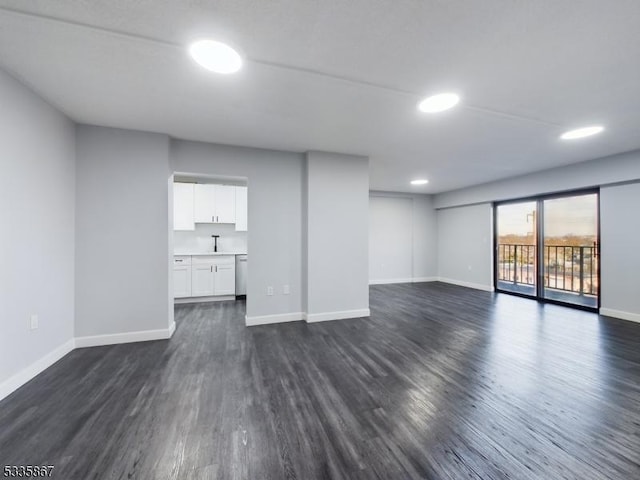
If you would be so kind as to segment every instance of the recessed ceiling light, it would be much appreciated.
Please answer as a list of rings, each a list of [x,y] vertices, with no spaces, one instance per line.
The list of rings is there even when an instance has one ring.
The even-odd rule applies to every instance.
[[[562,134],[560,138],[564,140],[578,139],[586,137],[600,133],[604,130],[604,126],[589,126],[568,131]]]
[[[413,185],[424,185],[428,183],[429,183],[427,179],[415,179],[417,180],[412,180],[410,183]]]
[[[426,113],[435,113],[444,111],[453,107],[460,102],[460,97],[454,93],[443,93],[428,97],[421,101],[418,105],[419,110]]]
[[[194,60],[200,65],[206,69],[221,74],[228,74],[237,72],[242,66],[242,58],[233,48],[223,43],[212,40],[201,40],[193,43],[189,48],[189,53]]]

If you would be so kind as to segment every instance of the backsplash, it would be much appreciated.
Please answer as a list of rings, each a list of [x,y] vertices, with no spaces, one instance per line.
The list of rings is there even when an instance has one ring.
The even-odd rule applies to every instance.
[[[196,224],[195,231],[174,231],[174,252],[179,253],[201,253],[213,251],[214,240],[210,235],[221,235],[218,239],[218,252],[230,251],[237,252],[247,252],[247,232],[236,232],[234,224]]]

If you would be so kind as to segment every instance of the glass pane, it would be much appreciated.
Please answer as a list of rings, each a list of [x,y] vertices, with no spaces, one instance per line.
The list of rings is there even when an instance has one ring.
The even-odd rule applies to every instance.
[[[598,307],[598,277],[598,194],[591,194],[544,200],[544,285],[543,294],[544,298],[591,307]]]
[[[496,209],[497,215],[497,253],[496,257],[497,265],[497,289],[533,296],[536,295],[536,275],[537,268],[536,245],[536,227],[537,205],[535,201],[500,205]]]

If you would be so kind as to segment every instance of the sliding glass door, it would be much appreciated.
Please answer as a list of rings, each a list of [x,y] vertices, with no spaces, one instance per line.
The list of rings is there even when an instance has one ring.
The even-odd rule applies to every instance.
[[[594,308],[598,307],[599,274],[598,249],[598,193],[552,198],[543,200],[544,220],[543,224],[544,260],[543,285],[542,294],[544,298],[562,302]]]
[[[532,201],[499,204],[496,208],[497,260],[497,289],[530,296],[537,296],[536,280],[537,276],[537,250],[536,246],[537,218],[537,201]]]
[[[527,296],[549,301],[596,309],[599,305],[599,208],[598,191],[548,196],[519,201],[500,203],[495,205],[495,286],[497,291]]]

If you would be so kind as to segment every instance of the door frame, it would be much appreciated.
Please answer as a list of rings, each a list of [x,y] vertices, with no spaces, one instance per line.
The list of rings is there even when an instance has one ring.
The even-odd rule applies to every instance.
[[[493,285],[496,292],[535,300],[539,302],[559,305],[597,313],[601,306],[601,229],[600,206],[600,187],[563,191],[493,202]],[[596,253],[598,286],[597,287],[597,307],[592,307],[570,303],[552,299],[544,298],[544,249],[539,247],[544,246],[544,201],[553,199],[595,194],[597,199],[596,205],[597,211],[597,230]],[[498,206],[520,203],[524,202],[536,202],[536,230],[537,234],[535,239],[537,252],[536,259],[536,295],[531,295],[499,289],[498,268],[497,264],[498,254]]]

